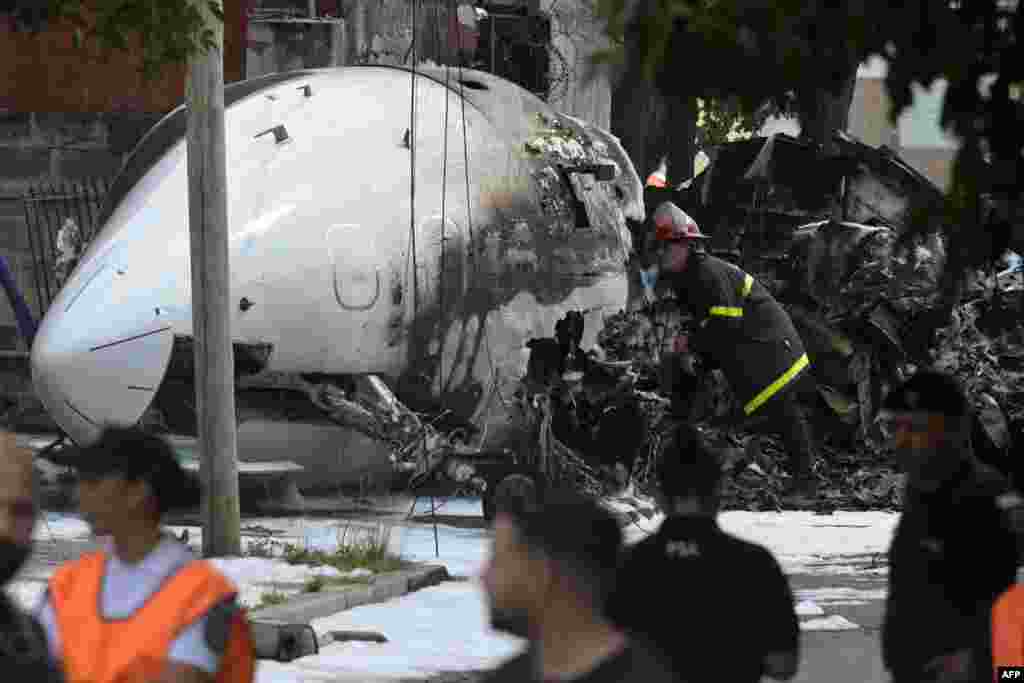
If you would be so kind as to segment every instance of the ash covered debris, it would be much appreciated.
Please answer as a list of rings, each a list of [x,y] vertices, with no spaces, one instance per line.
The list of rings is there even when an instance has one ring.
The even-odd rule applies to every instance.
[[[1022,484],[1024,475],[1012,454],[1024,441],[1024,339],[1021,334],[1022,287],[1020,269],[1012,267],[976,279],[950,313],[942,294],[940,280],[947,254],[937,231],[925,237],[906,238],[904,229],[916,202],[934,200],[939,190],[886,150],[875,150],[843,136],[837,137],[840,158],[827,159],[797,140],[779,137],[721,146],[708,168],[683,190],[648,188],[644,193],[649,207],[671,199],[713,232],[712,251],[735,261],[764,284],[788,310],[807,347],[818,389],[814,420],[819,443],[819,509],[898,507],[902,480],[876,424],[877,407],[889,388],[919,367],[931,366],[954,373],[963,383],[977,411],[973,442],[979,456]],[[660,359],[689,324],[669,302],[659,301],[656,307],[609,317],[580,381],[550,387],[554,400],[553,432],[561,445],[572,449],[600,473],[620,459],[630,468],[634,483],[643,490],[663,434],[672,426]],[[724,451],[729,472],[724,493],[726,508],[778,509],[786,475],[779,466],[784,460],[780,442],[726,427],[733,406],[730,392],[720,373],[713,370],[688,387],[698,399],[697,421],[710,441]],[[619,427],[619,444],[603,438],[598,416],[629,397],[644,422],[643,437]],[[613,382],[599,379],[612,368],[619,378]],[[651,246],[635,238],[638,251]]]

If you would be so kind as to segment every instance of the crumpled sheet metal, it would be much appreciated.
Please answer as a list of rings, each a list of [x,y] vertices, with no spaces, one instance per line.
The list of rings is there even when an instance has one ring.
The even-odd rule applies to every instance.
[[[643,184],[632,162],[623,147],[619,138],[608,131],[571,116],[562,114],[568,119],[584,129],[585,133],[603,144],[606,157],[615,164],[619,171],[614,183],[622,192],[625,198],[623,205],[623,212],[626,218],[642,223],[646,216],[646,211],[643,196]]]
[[[952,374],[959,379],[993,442],[1000,448],[1009,446],[1008,422],[1015,422],[1024,419],[1024,365],[1016,361],[1024,358],[1024,346],[1021,339],[1008,335],[1001,339],[992,339],[978,329],[979,308],[974,301],[955,308],[953,324],[937,333],[938,343],[932,352],[934,369]]]
[[[591,218],[613,222],[626,255],[632,251],[632,236],[625,220],[643,220],[645,213],[642,184],[636,171],[617,138],[606,131],[575,118],[560,114],[554,117],[537,114],[535,130],[531,131],[525,143],[526,152],[541,158],[548,164],[539,175],[549,175],[548,168],[557,176],[556,167],[589,164],[611,164],[615,169],[615,178],[611,181],[598,183],[575,178],[574,183],[593,183],[595,192],[585,192],[581,195],[587,203]],[[615,208],[613,217],[606,210],[610,207]]]
[[[866,313],[880,299],[884,299],[900,312],[914,312],[931,304],[937,296],[940,272],[945,259],[944,248],[941,238],[931,237],[927,242],[903,246],[898,244],[896,232],[887,227],[844,222],[821,221],[801,226],[794,231],[792,254],[797,258],[802,275],[800,284],[804,292],[827,309],[830,318]]]

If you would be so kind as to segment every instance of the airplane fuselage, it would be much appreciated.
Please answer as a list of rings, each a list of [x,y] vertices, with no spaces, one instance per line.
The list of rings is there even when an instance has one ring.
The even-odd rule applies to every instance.
[[[416,73],[394,67],[351,67],[284,74],[227,88],[226,132],[232,336],[236,344],[270,348],[262,373],[335,376],[371,373],[391,378],[401,395],[440,398],[460,416],[479,419],[501,391],[519,378],[522,344],[531,337],[551,335],[556,319],[573,308],[587,312],[586,343],[592,343],[604,316],[626,306],[626,260],[631,247],[624,217],[644,214],[638,177],[613,137],[560,115],[530,93],[485,73],[435,70]],[[155,127],[139,145],[111,192],[105,223],[42,321],[32,351],[33,378],[42,401],[61,427],[76,441],[90,441],[104,423],[134,423],[144,414],[165,380],[176,339],[191,338],[193,322],[184,110],[177,110]],[[612,159],[618,170],[614,180],[599,180],[593,163]]]

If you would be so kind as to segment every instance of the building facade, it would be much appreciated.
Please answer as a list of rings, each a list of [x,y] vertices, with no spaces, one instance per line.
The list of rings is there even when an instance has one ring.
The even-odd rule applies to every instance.
[[[907,108],[894,125],[890,120],[891,104],[885,87],[886,65],[882,58],[874,58],[860,68],[850,116],[848,132],[871,146],[888,146],[909,164],[945,191],[950,185],[953,161],[958,149],[956,138],[943,131],[940,125],[942,105],[946,89],[946,81],[938,80],[929,91],[915,85],[913,104]]]
[[[57,220],[57,212],[87,222],[94,207],[83,205],[84,183],[99,186],[112,179],[135,144],[157,120],[184,101],[186,67],[168,67],[155,81],[145,82],[140,71],[141,60],[135,50],[105,54],[93,45],[74,46],[74,28],[66,23],[48,22],[37,35],[18,31],[9,16],[0,14],[0,250],[34,314],[39,315],[43,302],[33,263],[33,243],[40,248],[52,248],[44,241],[36,218]],[[240,81],[244,72],[243,11],[242,0],[225,0],[225,81]],[[0,307],[0,350],[26,350],[24,342],[17,333],[12,308],[5,302]]]

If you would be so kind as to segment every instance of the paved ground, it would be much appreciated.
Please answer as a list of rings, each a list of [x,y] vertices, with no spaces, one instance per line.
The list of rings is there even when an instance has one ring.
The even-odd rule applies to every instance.
[[[793,683],[889,683],[889,678],[882,666],[880,651],[880,634],[884,605],[883,600],[871,600],[865,605],[821,605],[828,615],[838,614],[861,626],[859,630],[841,631],[803,631],[801,642],[802,648],[800,670]],[[848,588],[860,591],[886,588],[885,577],[794,575],[789,578],[799,600],[801,592],[822,589]],[[409,680],[402,683],[475,683],[483,677],[477,673],[444,673],[423,681]]]
[[[866,574],[840,575],[797,574],[790,576],[791,585],[798,598],[815,600],[829,615],[838,614],[861,627],[857,630],[832,632],[818,631],[804,631],[802,635],[802,650],[800,671],[793,683],[888,683],[888,678],[882,667],[879,644],[884,602],[875,598],[862,605],[832,605],[815,597],[814,590],[846,588],[859,591],[884,590],[886,586],[886,577]],[[45,540],[37,542],[34,557],[21,575],[25,579],[45,575],[47,570],[94,547],[94,543],[86,541]],[[475,683],[480,680],[480,673],[446,673],[423,679],[407,679],[402,683]],[[866,559],[861,564],[869,567],[870,560]]]
[[[838,614],[860,626],[858,630],[829,632],[821,631],[803,631],[801,644],[802,648],[800,671],[792,683],[888,683],[889,679],[882,666],[880,646],[880,632],[884,611],[884,600],[870,600],[867,605],[821,605],[829,615]],[[886,589],[886,577],[794,575],[789,578],[799,600],[800,591],[824,588],[850,588],[858,590]]]

